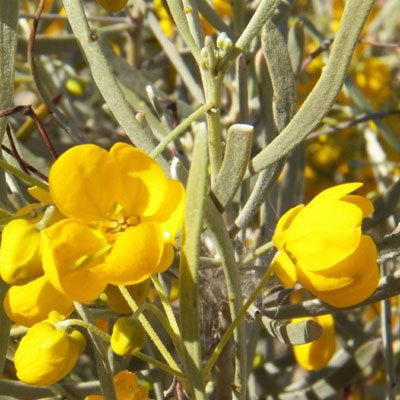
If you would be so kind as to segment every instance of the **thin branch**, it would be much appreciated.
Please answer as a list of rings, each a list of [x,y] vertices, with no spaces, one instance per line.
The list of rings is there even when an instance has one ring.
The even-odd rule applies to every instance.
[[[45,0],[40,0],[37,10],[34,16],[32,27],[27,45],[27,57],[31,71],[33,80],[37,89],[39,95],[49,111],[54,117],[59,126],[63,129],[74,139],[78,142],[82,143],[84,140],[80,133],[72,126],[70,121],[54,106],[54,104],[45,91],[41,84],[39,74],[37,70],[34,54],[34,46],[39,22],[44,5]]]
[[[370,120],[374,120],[383,118],[387,116],[393,115],[400,114],[400,109],[398,110],[382,111],[368,114],[364,116],[339,123],[337,125],[333,126],[310,133],[307,137],[307,141],[313,139],[319,136],[335,132],[340,130],[345,129],[350,127]]]

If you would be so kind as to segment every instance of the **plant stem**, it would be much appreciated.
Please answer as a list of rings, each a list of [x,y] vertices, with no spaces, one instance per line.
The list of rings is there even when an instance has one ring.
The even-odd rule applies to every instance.
[[[153,342],[168,364],[172,368],[181,371],[178,365],[162,342],[159,337],[150,324],[146,317],[142,313],[138,317],[140,322]],[[119,288],[124,298],[132,309],[132,311],[136,313],[139,308],[137,304],[126,288],[126,287],[121,285]]]

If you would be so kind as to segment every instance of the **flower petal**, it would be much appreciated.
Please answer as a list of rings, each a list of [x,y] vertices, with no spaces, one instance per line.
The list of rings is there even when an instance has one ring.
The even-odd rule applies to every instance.
[[[72,299],[80,302],[87,303],[96,299],[104,289],[107,283],[103,276],[94,272],[92,267],[104,261],[104,256],[96,257],[91,260],[92,256],[101,250],[106,246],[105,240],[98,237],[86,224],[71,220],[66,219],[61,221],[42,231],[42,247],[43,267],[46,275],[51,283],[59,290]]]
[[[37,186],[32,186],[27,189],[28,193],[34,198],[39,201],[43,204],[52,204],[53,200],[50,194],[50,192],[43,189]]]
[[[324,190],[316,196],[314,198],[309,204],[316,202],[323,201],[323,202],[342,199],[344,196],[350,193],[363,186],[363,183],[357,182],[350,182],[352,183],[347,183],[335,186]]]
[[[159,165],[149,156],[144,152],[134,147],[124,143],[116,143],[110,150],[111,155],[119,167],[122,185],[121,190],[118,196],[118,203],[122,205],[125,210],[127,215],[132,216],[134,215],[146,217],[154,215],[160,208],[166,195],[167,187],[167,178]]]
[[[117,166],[112,158],[107,151],[95,145],[87,144],[73,147],[61,155],[56,161],[51,168],[49,176],[50,193],[57,206],[64,215],[74,219],[87,222],[104,219],[107,213],[115,202],[120,186],[120,179]]]
[[[273,270],[274,274],[281,283],[287,288],[293,288],[297,281],[297,274],[296,269],[293,263],[287,254],[283,250],[276,255],[271,264],[270,268],[274,269]]]
[[[323,327],[323,334],[315,341],[301,345],[293,346],[294,355],[299,365],[306,369],[311,371],[321,369],[327,365],[335,352],[336,344],[334,322],[333,316],[329,314],[311,318]],[[292,324],[300,321],[310,319],[309,316],[305,318],[297,318],[292,320]]]
[[[27,283],[32,280],[37,278],[43,274],[40,252],[40,232],[32,222],[19,218],[11,221],[6,225],[3,231],[2,236],[0,255],[0,273],[2,278],[6,283],[14,285],[22,285]]]
[[[110,284],[117,285],[130,285],[139,283],[150,277],[154,272],[160,261],[164,247],[164,243],[161,226],[153,223],[142,223],[134,227],[129,228],[118,236],[109,255],[107,257],[105,263],[94,268],[93,271],[104,276]]]
[[[371,238],[366,235],[362,235],[359,245],[355,251],[347,258],[331,268],[318,273],[302,270],[299,274],[299,282],[321,300],[336,307],[348,307],[360,303],[371,295],[375,290],[379,281],[379,270],[376,263],[377,253],[375,244]]]
[[[297,216],[291,225],[287,237],[286,250],[297,260],[296,263],[310,270],[319,270],[327,268],[339,262],[349,256],[355,249],[359,243],[361,232],[362,210],[354,204],[341,201],[326,202],[309,203]]]
[[[11,286],[5,296],[3,303],[4,309],[9,319],[18,324],[29,327],[47,318],[50,312],[54,310],[66,316],[72,312],[74,308],[72,300],[68,298],[63,294],[57,290],[51,285],[45,275],[22,286]]]
[[[141,221],[155,222],[161,224],[164,232],[164,239],[174,244],[177,231],[182,228],[185,202],[185,191],[183,185],[178,180],[167,179],[167,190],[162,203],[158,211],[150,217],[143,217]]]
[[[355,195],[347,195],[342,198],[342,201],[344,201],[355,204],[355,205],[361,209],[363,216],[363,218],[367,217],[373,213],[374,211],[374,207],[371,201],[361,196]]]

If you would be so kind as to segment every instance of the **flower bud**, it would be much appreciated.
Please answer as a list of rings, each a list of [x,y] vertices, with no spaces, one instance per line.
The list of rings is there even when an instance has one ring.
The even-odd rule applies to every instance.
[[[36,386],[43,386],[52,385],[66,376],[73,368],[78,358],[82,353],[85,347],[86,343],[85,339],[79,331],[72,331],[70,334],[62,330],[58,330],[55,324],[49,320],[46,320],[34,325],[22,339],[15,353],[14,361],[18,378],[25,383]]]
[[[7,224],[3,231],[0,252],[0,270],[1,278],[7,283],[13,285],[22,285],[43,275],[40,247],[40,232],[31,221],[20,218],[13,220]]]
[[[146,339],[146,333],[143,327],[139,323],[136,319],[129,318],[125,317],[120,317],[114,325],[111,337],[111,346],[113,350],[116,354],[123,355],[133,354],[134,353],[140,351],[144,344]]]

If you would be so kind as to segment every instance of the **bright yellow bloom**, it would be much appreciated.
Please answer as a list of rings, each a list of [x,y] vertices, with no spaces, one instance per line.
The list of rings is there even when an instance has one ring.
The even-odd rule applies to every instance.
[[[116,394],[117,400],[150,400],[148,396],[148,389],[142,386],[139,386],[138,380],[134,373],[127,370],[123,370],[114,376],[113,380]],[[104,400],[104,397],[100,395],[90,395],[85,398],[85,400]]]
[[[273,262],[272,267],[277,278],[287,287],[292,287],[298,282],[320,299],[331,305],[338,307],[345,307],[354,305],[364,300],[376,289],[379,279],[379,273],[377,265],[377,253],[375,244],[369,236],[361,234],[361,220],[373,212],[373,207],[370,201],[360,196],[348,194],[362,186],[362,183],[349,183],[330,188],[320,193],[307,206],[301,205],[291,209],[280,218],[273,241],[279,251]]]
[[[154,9],[160,21],[161,26],[167,36],[172,36],[174,29],[174,25],[172,20],[167,11],[163,5],[162,0],[154,0]],[[222,17],[227,17],[231,18],[233,16],[233,12],[229,0],[213,0],[209,2],[214,8],[217,14]],[[206,35],[212,35],[215,31],[214,27],[207,22],[202,16],[200,16],[203,27],[204,33]]]
[[[122,10],[126,5],[128,1],[129,0],[96,0],[100,5],[108,11],[111,12],[117,12]]]
[[[67,218],[42,231],[43,238],[42,249],[43,267],[48,278],[55,287],[72,299],[86,303],[96,299],[108,284],[119,285],[130,285],[140,283],[155,273],[164,271],[172,263],[174,238],[182,223],[184,202],[184,190],[180,182],[166,178],[165,174],[156,162],[144,152],[127,144],[117,142],[109,152],[95,145],[81,145],[72,148],[59,157],[50,170],[49,181],[51,195],[58,208]]]
[[[79,331],[65,332],[61,327],[57,327],[57,322],[54,320],[63,317],[53,313],[49,320],[43,321],[33,326],[22,339],[15,353],[14,361],[18,377],[21,381],[31,385],[40,386],[52,385],[67,375],[73,368],[78,358],[82,353],[86,344],[85,339]]]
[[[299,318],[292,319],[292,323],[296,323],[305,320],[312,319],[320,325],[323,329],[322,335],[315,341],[301,345],[293,346],[294,355],[299,365],[306,369],[311,371],[320,369],[325,367],[329,362],[334,353],[335,353],[336,345],[334,322],[332,315],[328,314],[323,316]]]
[[[9,288],[4,298],[3,305],[5,311],[9,319],[18,324],[23,326],[30,327],[35,324],[46,319],[51,311],[56,311],[63,315],[68,316],[74,309],[73,301],[57,290],[51,285],[46,276],[42,276],[23,285],[19,286],[14,285]]]
[[[119,355],[123,356],[124,355],[133,354],[141,350],[145,343],[146,339],[146,333],[144,329],[136,319],[124,317],[118,318],[113,327],[111,338],[111,346],[114,352]]]

